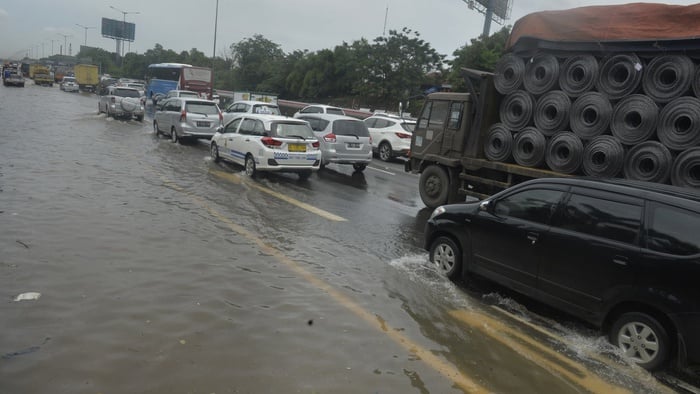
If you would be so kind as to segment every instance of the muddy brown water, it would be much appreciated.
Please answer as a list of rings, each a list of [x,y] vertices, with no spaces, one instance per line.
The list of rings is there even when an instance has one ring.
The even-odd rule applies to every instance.
[[[465,325],[462,311],[489,311],[489,305],[439,276],[427,263],[427,254],[420,249],[422,227],[430,212],[423,209],[417,196],[416,179],[400,173],[400,164],[361,174],[333,166],[303,183],[293,176],[265,177],[252,184],[240,175],[240,167],[211,163],[205,143],[179,145],[153,135],[148,116],[144,122],[116,120],[97,114],[97,98],[87,93],[73,94],[29,84],[24,88],[0,88],[0,393],[442,393],[467,391],[449,371],[458,371],[479,389],[494,392],[585,392],[591,390],[527,356],[540,352],[517,351],[491,336],[482,325]],[[631,368],[619,370],[595,363],[595,378],[637,392],[656,392],[661,389],[647,373]],[[564,333],[580,340],[579,347],[558,351],[566,354],[604,348],[596,334],[563,328]],[[260,186],[346,219],[334,222],[261,190]],[[42,294],[36,300],[14,301],[16,296],[30,291]]]

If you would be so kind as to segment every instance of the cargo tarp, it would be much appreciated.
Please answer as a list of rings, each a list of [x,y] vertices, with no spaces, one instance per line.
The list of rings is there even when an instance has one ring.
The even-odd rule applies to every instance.
[[[687,42],[700,38],[700,3],[686,6],[649,3],[629,3],[631,4],[600,6],[590,6],[558,11],[543,11],[530,14],[518,20],[513,28],[505,49],[517,52],[530,49],[534,46],[541,45],[548,46],[540,42],[549,42],[552,49],[567,50],[567,44],[574,48],[576,43],[603,44],[611,42],[622,43],[627,42],[632,43],[663,41],[675,41],[679,40]]]

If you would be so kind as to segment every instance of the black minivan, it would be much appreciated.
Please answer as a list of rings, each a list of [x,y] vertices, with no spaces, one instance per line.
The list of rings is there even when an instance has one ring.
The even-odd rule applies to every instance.
[[[660,369],[670,360],[676,360],[676,365],[700,364],[700,192],[664,185],[623,180],[606,180],[586,178],[546,178],[521,183],[480,202],[447,205],[436,208],[426,224],[424,246],[441,272],[451,279],[477,274],[556,308],[601,328],[629,359],[649,370]]]

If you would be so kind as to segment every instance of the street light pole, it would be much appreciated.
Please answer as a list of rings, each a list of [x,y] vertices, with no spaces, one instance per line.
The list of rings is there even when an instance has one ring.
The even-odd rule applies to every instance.
[[[126,23],[125,19],[127,14],[140,14],[140,12],[128,11],[124,11],[110,5],[110,7],[118,12],[122,13],[123,15],[122,33],[125,34],[125,30]],[[123,40],[121,40],[121,56],[123,56],[124,48],[123,44]]]
[[[66,50],[67,50],[67,39],[68,37],[72,37],[72,35],[67,35],[60,33],[56,33],[59,35],[64,37],[64,45],[61,51],[61,55],[63,55],[63,51]]]
[[[90,29],[96,29],[96,27],[89,27],[79,24],[76,23],[76,26],[83,28],[85,31],[84,46],[87,46],[87,30]]]
[[[211,80],[212,90],[210,93],[211,97],[209,98],[213,98],[214,73],[215,66],[216,48],[217,29],[218,21],[218,10],[219,2],[220,1],[216,0],[215,22],[214,35],[214,43],[212,59],[211,76]]]

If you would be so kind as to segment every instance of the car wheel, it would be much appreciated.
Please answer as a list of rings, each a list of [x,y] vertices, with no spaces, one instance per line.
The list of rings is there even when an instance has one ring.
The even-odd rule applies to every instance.
[[[462,261],[462,257],[459,246],[450,238],[445,236],[440,236],[432,244],[430,250],[430,261],[435,263],[440,273],[452,280],[457,279],[461,271]]]
[[[245,159],[245,171],[248,176],[254,179],[257,175],[257,173],[255,161],[252,155],[248,154]]]
[[[392,157],[392,149],[391,145],[387,142],[381,142],[378,148],[378,152],[380,160],[385,161],[389,161]]]
[[[216,163],[218,163],[220,160],[219,152],[218,151],[218,147],[216,143],[214,142],[215,143],[211,143],[210,153],[212,160]]]
[[[137,117],[136,115],[136,120],[139,121],[143,121],[144,117],[143,115],[138,115]]]
[[[422,172],[419,181],[419,190],[421,198],[425,205],[430,208],[434,208],[447,203],[449,191],[449,179],[448,175],[442,167],[435,165],[430,165]]]
[[[356,171],[360,172],[364,171],[364,170],[367,166],[366,164],[362,163],[355,163],[354,162],[353,167]]]
[[[172,127],[170,132],[171,140],[174,143],[178,143],[180,140],[174,127]]]
[[[658,369],[664,365],[669,357],[671,344],[666,329],[653,317],[647,314],[639,312],[629,312],[621,315],[613,325],[609,335],[611,343],[620,348],[625,356],[627,358],[643,368],[651,371]]]
[[[300,172],[298,174],[300,180],[308,180],[312,174],[312,172],[311,170],[308,170]]]
[[[159,130],[157,121],[154,120],[153,124],[153,128],[155,136],[158,136],[160,134],[160,130]]]

